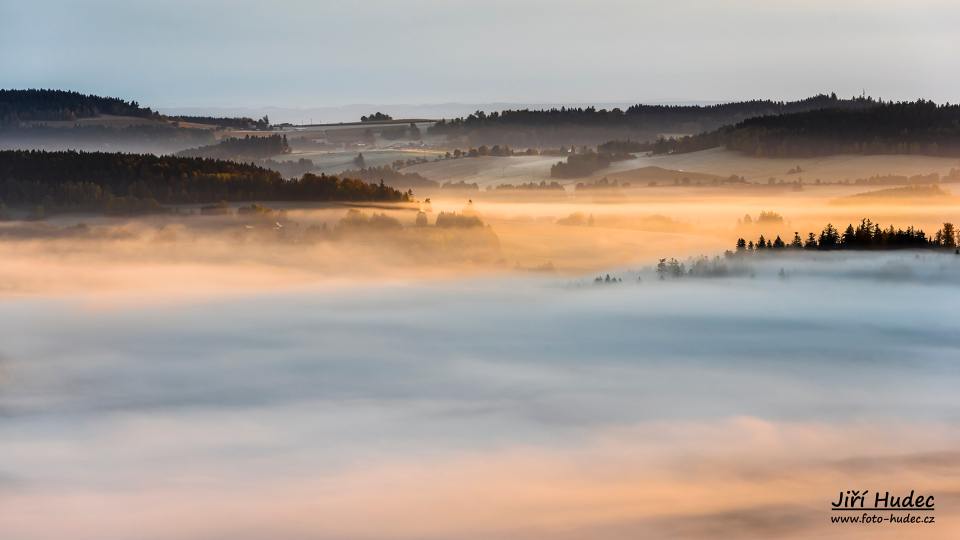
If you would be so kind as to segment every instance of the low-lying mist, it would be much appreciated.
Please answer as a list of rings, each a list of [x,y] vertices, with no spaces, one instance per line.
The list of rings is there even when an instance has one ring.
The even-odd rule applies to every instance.
[[[860,252],[773,250],[725,256],[739,238],[790,238],[870,218],[879,224],[935,230],[955,217],[952,198],[933,203],[869,198],[831,205],[857,188],[830,186],[802,191],[665,187],[609,197],[435,197],[417,204],[364,206],[270,204],[224,207],[137,218],[55,215],[43,221],[0,222],[0,468],[0,531],[24,540],[161,538],[167,540],[346,538],[725,538],[812,537],[831,533],[825,509],[841,487],[935,491],[942,525],[924,530],[926,538],[956,537],[957,400],[959,331],[954,312],[960,293],[960,257],[947,250]],[[897,537],[896,528],[844,531],[844,537]],[[658,271],[658,261],[673,257],[685,272]]]
[[[935,205],[869,200],[852,205],[827,205],[844,192],[832,187],[818,193],[769,193],[751,196],[680,187],[635,194],[612,203],[573,199],[539,202],[524,198],[491,200],[448,197],[406,205],[304,207],[278,203],[249,207],[242,215],[236,205],[225,215],[182,215],[199,209],[178,209],[178,214],[136,218],[56,215],[44,221],[9,221],[0,223],[0,288],[5,294],[126,293],[169,297],[266,290],[345,281],[381,281],[441,279],[532,271],[548,271],[572,277],[613,268],[640,268],[663,258],[713,257],[733,248],[737,238],[780,237],[788,243],[795,233],[818,232],[829,222],[841,229],[868,216],[878,223],[922,227],[930,234],[957,216],[950,204]],[[440,216],[466,216],[465,221],[440,220]]]
[[[940,525],[924,531],[929,537],[948,538],[956,534],[957,400],[959,334],[955,314],[960,256],[900,252],[751,257],[747,274],[724,278],[658,279],[651,267],[606,270],[623,281],[595,285],[590,277],[532,274],[403,284],[367,280],[166,304],[122,305],[100,310],[85,298],[6,298],[0,305],[0,441],[0,530],[21,539],[229,538],[634,538],[655,532],[657,537],[802,538],[830,533],[826,507],[838,490],[851,484],[936,492]],[[864,538],[896,537],[896,529],[852,531]]]

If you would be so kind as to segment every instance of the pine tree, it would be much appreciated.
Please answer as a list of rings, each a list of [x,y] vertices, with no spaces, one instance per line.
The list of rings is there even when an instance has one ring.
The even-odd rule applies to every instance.
[[[800,249],[804,246],[798,232],[795,232],[794,238],[793,239],[790,245],[791,248],[796,249]]]
[[[856,247],[856,233],[851,223],[845,230],[842,236],[841,241],[843,247],[848,249]]]
[[[957,245],[957,237],[954,225],[949,222],[945,222],[941,230],[942,236],[941,245],[946,248],[955,248]]]

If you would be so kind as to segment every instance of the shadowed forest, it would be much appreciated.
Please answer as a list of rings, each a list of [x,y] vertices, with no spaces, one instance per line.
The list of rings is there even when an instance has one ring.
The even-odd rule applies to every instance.
[[[145,211],[160,211],[160,204],[183,204],[255,201],[405,201],[410,198],[407,194],[384,185],[331,176],[307,174],[292,180],[285,179],[278,173],[257,166],[212,159],[135,154],[27,151],[0,151],[0,201],[9,206],[24,206],[34,208],[41,215],[46,212],[85,211],[102,211],[110,213],[133,213]]]
[[[786,114],[829,108],[846,109],[868,108],[875,104],[870,100],[854,98],[849,100],[840,99],[835,95],[821,95],[789,102],[766,100],[758,100],[712,105],[633,105],[626,109],[562,108],[543,110],[506,110],[489,114],[479,111],[466,117],[440,121],[429,129],[430,134],[464,139],[473,144],[506,144],[514,146],[551,147],[566,145],[594,145],[613,139],[654,140],[659,133],[698,132],[709,131],[753,117]]]
[[[650,148],[655,153],[685,153],[721,146],[756,157],[802,157],[838,154],[891,154],[945,156],[960,157],[960,105],[939,105],[925,99],[914,102],[872,102],[869,107],[851,109],[827,108],[791,114],[765,116],[747,119],[733,126],[694,136],[677,139],[661,139]]]

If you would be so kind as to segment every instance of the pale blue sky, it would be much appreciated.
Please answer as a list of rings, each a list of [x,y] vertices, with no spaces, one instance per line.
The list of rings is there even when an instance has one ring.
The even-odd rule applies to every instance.
[[[57,87],[132,98],[155,107],[207,106],[328,106],[354,103],[527,102],[576,102],[722,100],[762,97],[793,98],[828,90],[849,96],[865,88],[871,95],[899,99],[922,97],[955,102],[960,94],[960,65],[954,56],[960,48],[960,3],[940,0],[877,1],[692,0],[671,2],[639,0],[491,0],[480,2],[457,0],[271,1],[227,0],[7,0],[0,3],[0,87]]]

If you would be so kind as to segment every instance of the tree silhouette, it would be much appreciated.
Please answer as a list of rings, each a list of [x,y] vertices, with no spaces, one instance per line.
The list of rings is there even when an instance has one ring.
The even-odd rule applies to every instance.
[[[286,179],[276,172],[254,165],[219,160],[143,154],[25,151],[0,151],[0,200],[12,206],[44,205],[47,211],[86,210],[124,213],[160,210],[159,204],[210,203],[248,201],[409,201],[409,195],[383,184],[375,185],[360,180],[321,175],[306,174],[296,179]]]
[[[795,249],[799,249],[803,248],[803,243],[801,238],[799,232],[795,232],[793,239],[790,245],[790,248]]]
[[[806,157],[837,154],[915,154],[939,156],[960,156],[960,105],[940,105],[923,99],[913,102],[885,102],[864,98],[854,100],[854,105],[846,107],[826,107],[790,114],[773,114],[748,118],[737,124],[694,136],[658,141],[653,147],[653,153],[684,153],[718,146],[760,157]]]
[[[924,231],[911,226],[906,229],[895,229],[892,225],[885,229],[865,217],[856,227],[851,224],[840,234],[832,224],[828,224],[817,236],[812,232],[808,233],[806,241],[802,243],[799,233],[795,232],[792,242],[787,247],[779,236],[772,242],[760,235],[755,244],[752,240],[745,243],[743,238],[738,238],[736,245],[736,253],[743,253],[745,245],[747,251],[772,248],[777,249],[786,247],[810,250],[875,250],[898,249],[932,249],[937,248],[956,249],[960,241],[960,235],[952,223],[948,222],[932,236],[928,238]]]

